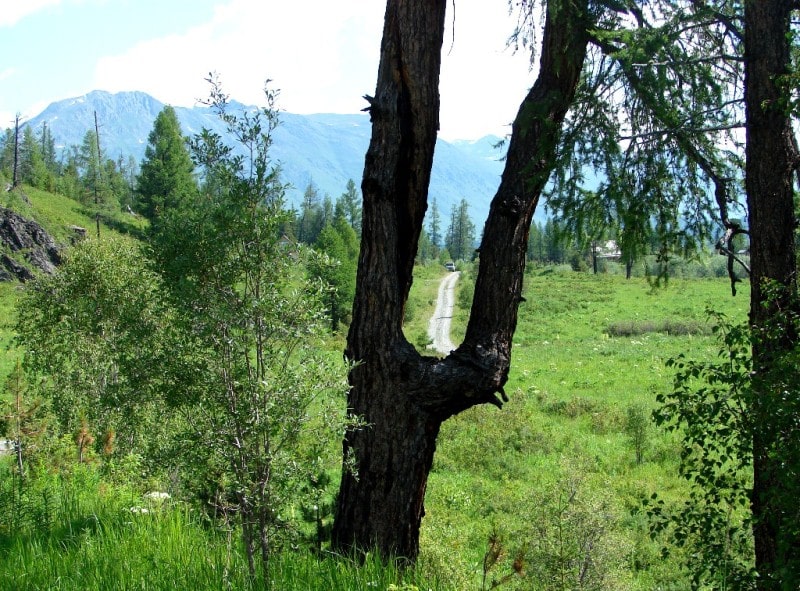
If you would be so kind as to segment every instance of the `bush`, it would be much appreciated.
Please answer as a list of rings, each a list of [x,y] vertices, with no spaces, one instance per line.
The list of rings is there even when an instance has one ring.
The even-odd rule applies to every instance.
[[[619,321],[611,323],[606,329],[605,333],[612,337],[629,337],[642,335],[652,333],[661,333],[673,336],[700,335],[708,335],[712,334],[712,329],[708,323],[695,320],[666,319],[659,321]]]
[[[646,408],[640,404],[632,405],[627,408],[626,418],[625,431],[634,450],[637,465],[643,463],[644,454],[647,448],[649,428],[649,420]]]

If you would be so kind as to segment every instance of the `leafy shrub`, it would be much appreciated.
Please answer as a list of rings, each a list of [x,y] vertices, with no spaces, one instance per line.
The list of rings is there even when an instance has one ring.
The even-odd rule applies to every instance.
[[[637,465],[643,463],[644,454],[647,448],[649,427],[649,421],[648,414],[645,407],[640,404],[636,404],[627,407],[625,431],[630,443],[634,450]]]
[[[753,589],[753,552],[748,490],[752,473],[751,440],[752,427],[749,409],[749,376],[752,368],[749,332],[746,325],[731,325],[721,314],[716,317],[722,342],[718,361],[702,362],[687,359],[682,355],[668,361],[668,365],[676,370],[673,393],[657,395],[659,406],[654,414],[656,424],[681,435],[682,443],[680,473],[691,486],[688,500],[671,507],[655,494],[644,502],[654,534],[668,534],[672,545],[664,547],[667,554],[673,547],[689,550],[683,554],[686,566],[692,577],[692,588],[726,588]]]
[[[556,415],[563,416],[574,419],[580,416],[594,413],[600,411],[600,405],[596,402],[583,397],[574,396],[566,401],[562,400],[549,403],[545,405],[545,412]]]

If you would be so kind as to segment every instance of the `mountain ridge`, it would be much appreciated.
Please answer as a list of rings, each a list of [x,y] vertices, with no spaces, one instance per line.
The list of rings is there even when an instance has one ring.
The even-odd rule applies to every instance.
[[[286,198],[290,205],[298,206],[309,183],[314,182],[321,196],[330,195],[333,200],[344,192],[349,178],[358,184],[363,172],[364,159],[371,133],[369,115],[324,113],[304,115],[280,111],[280,126],[274,132],[271,156],[280,165],[282,178],[291,186]],[[154,120],[166,104],[139,90],[113,93],[97,90],[81,96],[54,102],[26,123],[38,131],[46,122],[59,149],[81,144],[86,132],[95,129],[94,113],[97,113],[101,145],[107,157],[115,159],[131,156],[141,163]],[[452,208],[464,197],[470,205],[470,215],[481,227],[500,181],[503,151],[493,147],[501,138],[487,136],[477,140],[437,141],[428,201],[436,200],[440,215],[445,221]],[[208,106],[200,105],[193,107],[174,107],[184,135],[191,136],[206,128],[226,137],[224,125]],[[231,106],[255,109],[232,101]]]

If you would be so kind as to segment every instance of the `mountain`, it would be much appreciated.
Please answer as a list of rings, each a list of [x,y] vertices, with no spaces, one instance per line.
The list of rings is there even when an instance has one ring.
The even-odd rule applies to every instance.
[[[313,181],[321,195],[329,194],[334,200],[344,191],[348,180],[353,178],[359,186],[372,128],[368,115],[323,114],[301,115],[284,112],[280,116],[281,124],[275,132],[271,156],[281,165],[283,181],[293,185],[287,198],[291,204],[298,205],[308,184]],[[99,126],[101,146],[109,158],[133,156],[138,161],[142,160],[153,123],[164,104],[144,92],[122,92],[113,94],[102,91],[93,91],[84,96],[55,102],[27,122],[37,131],[45,122],[50,129],[59,149],[81,144],[86,133],[95,128],[95,112]],[[502,173],[502,150],[493,147],[501,138],[489,136],[475,141],[464,140],[455,142],[437,141],[429,196],[436,199],[442,220],[447,224],[451,207],[463,198],[470,204],[470,215],[481,229]],[[224,125],[207,106],[174,107],[184,134],[190,137],[205,128],[224,136]]]

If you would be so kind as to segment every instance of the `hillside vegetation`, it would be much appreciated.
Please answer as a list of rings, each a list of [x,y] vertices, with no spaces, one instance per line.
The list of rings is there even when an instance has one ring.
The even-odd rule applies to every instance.
[[[83,228],[89,235],[96,235],[97,224],[92,212],[88,211],[85,205],[62,195],[34,188],[26,185],[16,190],[0,194],[0,206],[5,207],[42,226],[60,247],[66,248],[77,239],[75,228]],[[4,383],[16,356],[12,351],[11,328],[15,320],[14,313],[14,305],[18,295],[23,286],[15,282],[0,282],[0,344],[4,353],[0,358],[0,383]],[[100,231],[102,236],[140,235],[145,222],[139,217],[119,212],[113,215],[104,215],[100,223]],[[24,264],[24,260],[10,250],[8,246],[0,244],[0,253],[5,253]]]
[[[743,322],[749,300],[745,288],[733,299],[726,279],[674,279],[656,289],[644,278],[578,273],[563,267],[539,267],[528,270],[508,389],[510,400],[502,410],[479,406],[445,423],[429,484],[418,567],[402,573],[370,561],[364,566],[326,556],[325,531],[330,521],[331,495],[337,488],[339,443],[333,438],[315,452],[322,461],[314,486],[315,513],[299,498],[286,517],[301,531],[300,544],[282,546],[270,563],[272,585],[281,589],[489,589],[493,580],[508,589],[688,589],[683,550],[674,546],[668,535],[652,537],[642,502],[656,492],[669,505],[683,502],[688,487],[678,474],[679,438],[654,427],[650,417],[658,395],[671,391],[673,375],[665,361],[682,353],[700,359],[715,358],[719,347],[705,312],[710,307]],[[142,463],[155,460],[89,450],[82,460],[76,433],[59,433],[52,419],[39,423],[41,447],[24,482],[15,474],[12,455],[1,458],[0,587],[12,589],[89,589],[262,588],[262,576],[250,577],[239,535],[203,511],[176,475]],[[64,244],[71,225],[93,226],[78,202],[26,187],[29,204],[10,203],[40,221]],[[438,263],[419,267],[408,312],[407,335],[422,349],[439,279],[446,273]],[[4,284],[0,286],[0,308],[3,314],[3,395],[8,410],[15,388],[6,379],[20,353],[11,345],[14,304],[25,285]],[[469,302],[470,283],[468,266],[460,285],[454,335],[463,330],[464,308]],[[322,345],[331,359],[341,355],[342,337],[331,336]],[[142,225],[137,218],[121,216],[113,225],[135,233]],[[118,231],[102,225],[101,239],[121,238]],[[161,500],[152,491],[169,491],[169,498]],[[314,440],[300,439],[296,445],[312,445]]]

